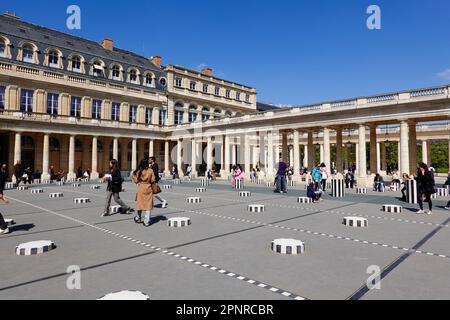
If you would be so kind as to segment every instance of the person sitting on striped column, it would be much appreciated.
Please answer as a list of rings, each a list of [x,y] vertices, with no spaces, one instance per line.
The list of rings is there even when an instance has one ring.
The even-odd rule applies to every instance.
[[[384,192],[385,188],[385,184],[383,179],[380,174],[377,173],[374,179],[373,186],[373,191],[376,192]]]
[[[323,193],[323,191],[316,187],[316,185],[312,182],[308,185],[307,190],[307,197],[313,200],[314,203],[321,201],[323,201],[322,197]]]

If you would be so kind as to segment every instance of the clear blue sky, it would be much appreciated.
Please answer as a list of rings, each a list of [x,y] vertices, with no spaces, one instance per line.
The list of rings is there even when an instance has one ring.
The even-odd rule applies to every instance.
[[[32,1],[0,0],[0,10],[16,11],[24,20],[98,41],[107,36],[113,37],[116,46],[147,56],[158,54],[163,57],[163,63],[177,64],[196,69],[205,64],[213,68],[217,76],[256,87],[259,94],[258,100],[280,104],[305,104],[329,100],[431,86],[450,83],[450,1],[446,0],[382,0],[282,0],[278,1],[254,0],[149,0],[136,1],[74,0],[46,0]],[[66,7],[71,4],[80,5],[82,12],[82,30],[74,32],[66,29]],[[379,32],[366,29],[366,8],[372,4],[378,4],[382,10],[382,28]]]

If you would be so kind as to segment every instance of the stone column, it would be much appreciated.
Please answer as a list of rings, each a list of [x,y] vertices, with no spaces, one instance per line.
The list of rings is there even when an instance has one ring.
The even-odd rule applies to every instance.
[[[449,173],[450,171],[450,140],[448,140],[448,155],[449,169]]]
[[[342,132],[342,128],[337,128],[336,131],[336,168],[337,172],[342,173],[344,172],[342,154],[342,149],[343,141]]]
[[[306,145],[304,145],[304,155],[303,166],[307,168],[309,167],[309,163],[308,154],[309,156],[308,150],[308,146]]]
[[[308,172],[312,173],[312,169],[315,165],[315,148],[313,138],[313,132],[308,132],[308,144],[307,148],[308,154]]]
[[[18,163],[17,162],[21,161],[21,142],[22,134],[18,132],[15,133],[14,152],[14,165]],[[15,177],[18,179],[21,177]]]
[[[211,170],[213,165],[212,152],[213,152],[212,137],[207,137],[207,146],[206,151],[207,153],[206,158],[207,166],[207,170]]]
[[[224,145],[225,143],[224,150],[224,172],[225,178],[227,178],[230,172],[230,137],[227,135],[225,135],[225,140]]]
[[[410,120],[409,125],[409,158],[410,162],[409,166],[411,174],[412,173],[417,171],[418,158],[417,160],[418,153],[417,146],[417,134],[416,123]]]
[[[401,161],[401,143],[399,140],[398,145],[398,154],[397,152],[398,156],[397,158],[398,164],[397,162],[399,174],[401,175],[406,172],[401,171],[403,170],[403,169],[401,165],[402,164]]]
[[[266,176],[271,177],[269,178],[273,177],[274,173],[274,152],[273,133],[270,131],[267,132],[267,136],[268,144],[267,142],[268,147],[268,151],[267,168]]]
[[[367,183],[366,178],[367,180],[367,170],[366,149],[366,126],[362,124],[360,125],[359,126],[359,140],[358,138],[359,144],[359,150],[358,148],[359,156],[359,160],[358,167],[359,177],[361,182],[360,186],[366,185]]]
[[[179,176],[182,177],[184,176],[183,164],[182,149],[182,141],[180,138],[177,142],[177,165]]]
[[[358,173],[359,171],[359,145],[357,142],[355,145],[355,156],[356,172],[354,173]]]
[[[121,144],[121,170],[126,171],[129,169],[128,166],[128,150],[129,140],[127,139],[122,139]]]
[[[289,153],[288,148],[288,133],[286,132],[282,132],[282,157],[285,162],[288,162]],[[275,160],[278,160],[278,156],[277,159]]]
[[[42,170],[42,174],[41,179],[44,180],[50,180],[51,178],[49,172],[49,135],[48,133],[44,133],[43,140],[43,155]]]
[[[377,148],[377,173],[380,173],[381,171],[381,143],[377,143],[376,150]]]
[[[132,154],[131,167],[131,171],[135,171],[137,168],[137,139],[133,139],[132,142]]]
[[[170,174],[170,143],[169,141],[165,141],[165,146],[164,150],[165,154],[164,163],[164,168],[165,166],[164,173],[167,176],[171,175]]]
[[[382,143],[381,150],[381,160],[380,164],[381,166],[381,170],[385,171],[387,170],[386,155],[386,144],[384,143]]]
[[[67,178],[70,179],[76,179],[75,166],[75,136],[71,135],[69,139],[69,161]]]
[[[426,140],[422,141],[422,162],[428,165],[432,164],[431,163],[431,142]]]
[[[300,133],[298,130],[294,130],[293,135],[293,158],[294,174],[294,178],[299,178],[300,176],[299,172],[300,170]]]
[[[197,142],[195,138],[192,138],[191,141],[191,162],[192,172],[192,176],[195,177],[197,176],[197,160],[198,150],[198,146]]]
[[[410,149],[409,142],[410,144],[409,137],[409,125],[408,121],[402,121],[400,127],[400,143],[401,147],[400,148],[401,152],[400,156],[401,168],[402,169],[404,173],[406,173],[410,174]]]
[[[114,138],[113,143],[113,159],[114,159],[118,161],[119,155],[119,145],[118,138]]]
[[[237,163],[236,162],[237,153],[237,149],[236,151],[237,148],[235,144],[234,144],[232,145],[231,146],[231,163],[234,167]]]
[[[154,151],[154,140],[149,140],[149,157],[155,156]]]
[[[377,127],[375,124],[371,124],[370,127],[370,170],[371,174],[375,174],[379,172],[378,167],[378,163],[377,142]]]
[[[331,172],[331,158],[330,139],[330,129],[326,128],[323,131],[324,138],[323,151],[323,161],[325,164],[328,171]]]
[[[251,149],[250,144],[250,136],[247,132],[244,137],[244,168],[245,174],[248,178],[249,177],[251,169],[250,150]]]
[[[92,140],[92,154],[91,175],[91,179],[94,180],[99,179],[98,166],[98,139],[95,135]]]
[[[321,164],[324,163],[324,144],[320,144],[320,162]]]

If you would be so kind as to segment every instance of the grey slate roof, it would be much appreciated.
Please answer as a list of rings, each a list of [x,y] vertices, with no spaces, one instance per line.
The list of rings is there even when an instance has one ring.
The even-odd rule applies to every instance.
[[[165,91],[165,88],[160,85],[158,81],[160,77],[166,77],[166,73],[160,68],[154,65],[149,59],[128,51],[116,48],[112,51],[106,50],[99,43],[47,28],[19,20],[0,15],[0,33],[7,37],[12,43],[11,49],[13,60],[17,57],[17,47],[20,42],[24,40],[28,40],[36,44],[39,49],[39,60],[42,67],[43,57],[46,49],[50,47],[59,49],[63,54],[65,59],[63,60],[65,72],[67,72],[67,58],[70,54],[75,53],[81,54],[88,64],[94,58],[98,58],[104,61],[107,68],[113,63],[117,63],[122,65],[124,72],[130,67],[135,67],[139,69],[142,76],[145,71],[150,71],[155,74],[157,81],[157,89]],[[86,72],[85,76],[88,76]]]

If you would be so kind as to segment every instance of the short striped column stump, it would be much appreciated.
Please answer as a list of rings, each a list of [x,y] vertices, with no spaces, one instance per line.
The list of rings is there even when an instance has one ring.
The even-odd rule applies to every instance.
[[[210,181],[208,180],[204,180],[206,179],[202,180],[201,181],[201,185],[202,187],[206,187],[210,185]]]
[[[93,185],[95,186],[91,186],[91,190],[100,190],[101,188],[101,186],[99,185]]]
[[[37,184],[37,185],[41,184],[41,180],[39,179],[34,179],[33,182],[33,184]]]
[[[196,188],[196,192],[199,193],[206,193],[207,191],[207,189],[202,187],[203,188]]]
[[[437,199],[438,198],[438,194],[436,193],[432,194],[430,196],[431,199]]]
[[[108,294],[103,297],[98,299],[98,300],[111,301],[139,301],[150,300],[149,296],[139,291],[122,291],[120,292],[112,293]]]
[[[47,240],[42,240],[40,241],[35,241],[21,244],[16,247],[16,254],[22,256],[28,256],[42,254],[50,251],[56,248],[55,244],[51,241]]]
[[[344,180],[342,179],[334,179],[331,181],[332,187],[331,186],[332,192],[332,197],[337,198],[343,198],[345,195],[345,187]]]
[[[86,178],[81,180],[81,181],[85,183],[89,182],[90,180]]]
[[[12,219],[4,219],[5,222],[8,227],[15,225],[16,225],[16,222]]]
[[[287,185],[288,183],[288,187],[295,187],[296,186],[295,181],[288,181]]]
[[[412,204],[417,204],[418,202],[418,198],[417,181],[415,180],[407,180],[406,183],[406,189],[407,199],[407,203]]]
[[[44,192],[44,190],[42,189],[31,189],[31,194],[40,194]]]
[[[5,184],[5,190],[10,190],[15,188],[17,186],[13,183],[8,182],[8,183]]]
[[[82,187],[81,186],[81,184],[79,183],[74,183],[72,186],[76,188]]]
[[[403,207],[398,205],[384,205],[383,204],[382,209],[384,212],[393,213],[401,213],[403,211]]]
[[[174,179],[173,182],[174,185],[181,185],[181,183],[182,183],[180,179]]]
[[[256,204],[251,204],[253,205],[248,205],[248,211],[252,213],[260,213],[265,212],[265,207],[264,205]]]
[[[162,185],[162,189],[169,190],[167,189],[172,189],[172,185]]]
[[[65,182],[61,181],[56,182],[56,185],[59,186],[64,186],[65,184]]]
[[[357,228],[357,227],[361,228],[364,227],[368,227],[368,220],[364,218],[360,217],[345,217],[343,221],[343,224],[346,226],[353,227]]]
[[[252,195],[252,193],[248,191],[240,191],[239,193],[239,197],[251,197]]]
[[[196,204],[201,203],[201,198],[197,197],[191,197],[187,198],[187,203],[190,204]]]
[[[298,199],[298,203],[305,204],[310,204],[314,201],[310,198],[306,197],[299,197]]]
[[[368,192],[367,188],[356,188],[356,193],[359,194],[367,194]]]
[[[49,198],[62,198],[64,197],[63,193],[50,193],[49,196]]]
[[[20,191],[25,191],[29,189],[29,187],[27,186],[21,186],[17,187],[17,190]]]
[[[174,217],[176,218],[172,218],[168,219],[168,226],[170,227],[177,228],[186,227],[192,224],[190,218],[182,217]]]
[[[42,180],[41,183],[43,185],[49,185],[53,182],[50,180]]]
[[[390,187],[390,190],[394,192],[398,192],[400,190],[400,186],[402,186],[398,183],[392,183]]]
[[[90,203],[90,199],[88,198],[76,198],[73,200],[75,204],[83,204]]]
[[[272,188],[273,187],[273,183],[269,182],[266,182],[266,186],[269,188]]]
[[[272,251],[279,254],[288,255],[299,255],[305,253],[305,245],[303,241],[292,239],[277,239],[273,241],[272,240],[271,249]]]
[[[121,213],[122,208],[120,207],[122,206],[117,206],[118,205],[114,206],[111,206],[109,211],[111,211],[108,213],[112,214],[116,214]]]
[[[242,190],[244,188],[244,184],[242,180],[236,180],[235,183],[235,189],[238,190]]]
[[[445,188],[439,188],[435,191],[437,191],[437,195],[440,197],[445,197],[449,196],[449,189]]]

